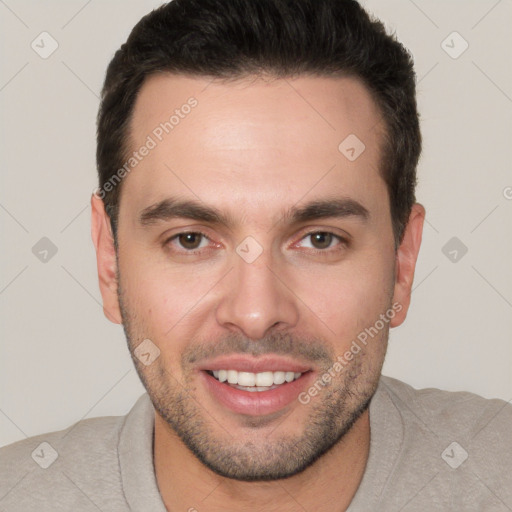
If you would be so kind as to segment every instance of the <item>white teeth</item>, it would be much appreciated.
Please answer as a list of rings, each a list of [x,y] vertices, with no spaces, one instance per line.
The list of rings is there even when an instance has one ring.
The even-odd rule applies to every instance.
[[[256,374],[255,379],[255,385],[258,386],[272,386],[274,383],[274,373],[269,371],[270,372],[264,372]]]
[[[214,370],[213,373],[214,377],[221,382],[226,382],[230,384],[246,387],[266,388],[275,385],[280,385],[286,382],[291,382],[299,378],[303,374],[299,372],[269,371],[257,373],[245,372],[239,372],[235,370]]]
[[[280,371],[276,372],[273,372],[273,381],[275,385],[283,384],[286,380],[286,372]]]
[[[238,385],[243,386],[251,387],[255,385],[256,376],[254,373],[244,372],[238,372]]]
[[[238,372],[234,370],[227,370],[227,382],[231,384],[238,384]]]
[[[295,376],[294,372],[286,372],[285,377],[286,382],[292,382],[294,380]]]

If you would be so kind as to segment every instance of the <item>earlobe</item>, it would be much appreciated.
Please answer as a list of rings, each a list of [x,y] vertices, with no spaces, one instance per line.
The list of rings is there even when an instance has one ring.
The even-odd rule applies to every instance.
[[[114,323],[122,324],[117,291],[117,270],[116,251],[111,230],[110,219],[106,213],[103,200],[94,192],[91,198],[91,233],[96,252],[97,266],[100,290],[103,300],[103,308],[105,316]]]
[[[395,327],[401,324],[405,320],[410,303],[412,286],[416,264],[421,244],[423,227],[425,215],[425,209],[421,204],[415,203],[412,208],[402,241],[397,251],[396,257],[395,280],[393,303],[398,302],[402,307],[401,311],[395,316],[391,322],[391,327]]]

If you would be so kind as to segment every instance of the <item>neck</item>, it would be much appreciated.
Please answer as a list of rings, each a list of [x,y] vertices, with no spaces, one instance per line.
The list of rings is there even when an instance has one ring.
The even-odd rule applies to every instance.
[[[217,512],[249,512],[292,512],[308,510],[319,512],[341,512],[347,509],[361,481],[369,454],[370,434],[369,413],[367,409],[340,442],[304,471],[289,478],[266,482],[244,482],[230,479],[217,475],[201,463],[187,448],[159,415],[155,413],[154,459],[156,476],[161,496],[168,511],[181,510]]]

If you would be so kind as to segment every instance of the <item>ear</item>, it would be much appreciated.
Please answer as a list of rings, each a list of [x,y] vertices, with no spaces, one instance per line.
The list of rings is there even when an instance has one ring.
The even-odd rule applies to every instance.
[[[116,255],[110,221],[105,209],[103,200],[94,192],[91,198],[91,233],[93,242],[96,250],[97,266],[100,290],[103,300],[103,310],[106,317],[112,322],[118,324],[122,323],[117,291],[118,286],[116,274],[117,266]]]
[[[414,273],[422,238],[422,234],[425,215],[425,209],[421,204],[415,203],[412,208],[402,241],[397,251],[395,266],[395,281],[393,303],[397,303],[402,306],[390,323],[391,327],[399,326],[405,320],[410,303]]]

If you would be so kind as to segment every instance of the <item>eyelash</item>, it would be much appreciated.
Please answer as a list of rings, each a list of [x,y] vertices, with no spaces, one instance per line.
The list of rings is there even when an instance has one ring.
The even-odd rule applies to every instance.
[[[308,237],[319,234],[333,235],[331,236],[339,242],[336,248],[318,249],[313,248],[305,249],[310,253],[322,255],[326,255],[334,253],[349,245],[349,241],[341,236],[329,231],[315,230],[317,231],[312,231],[305,234],[300,238],[299,242]],[[172,242],[181,236],[191,234],[200,235],[206,239],[211,241],[210,237],[206,234],[200,231],[184,231],[186,232],[181,232],[174,235],[169,238],[163,243],[164,247],[168,246]],[[208,249],[206,248],[188,250],[184,248],[181,248],[180,253],[190,255],[197,255]]]

